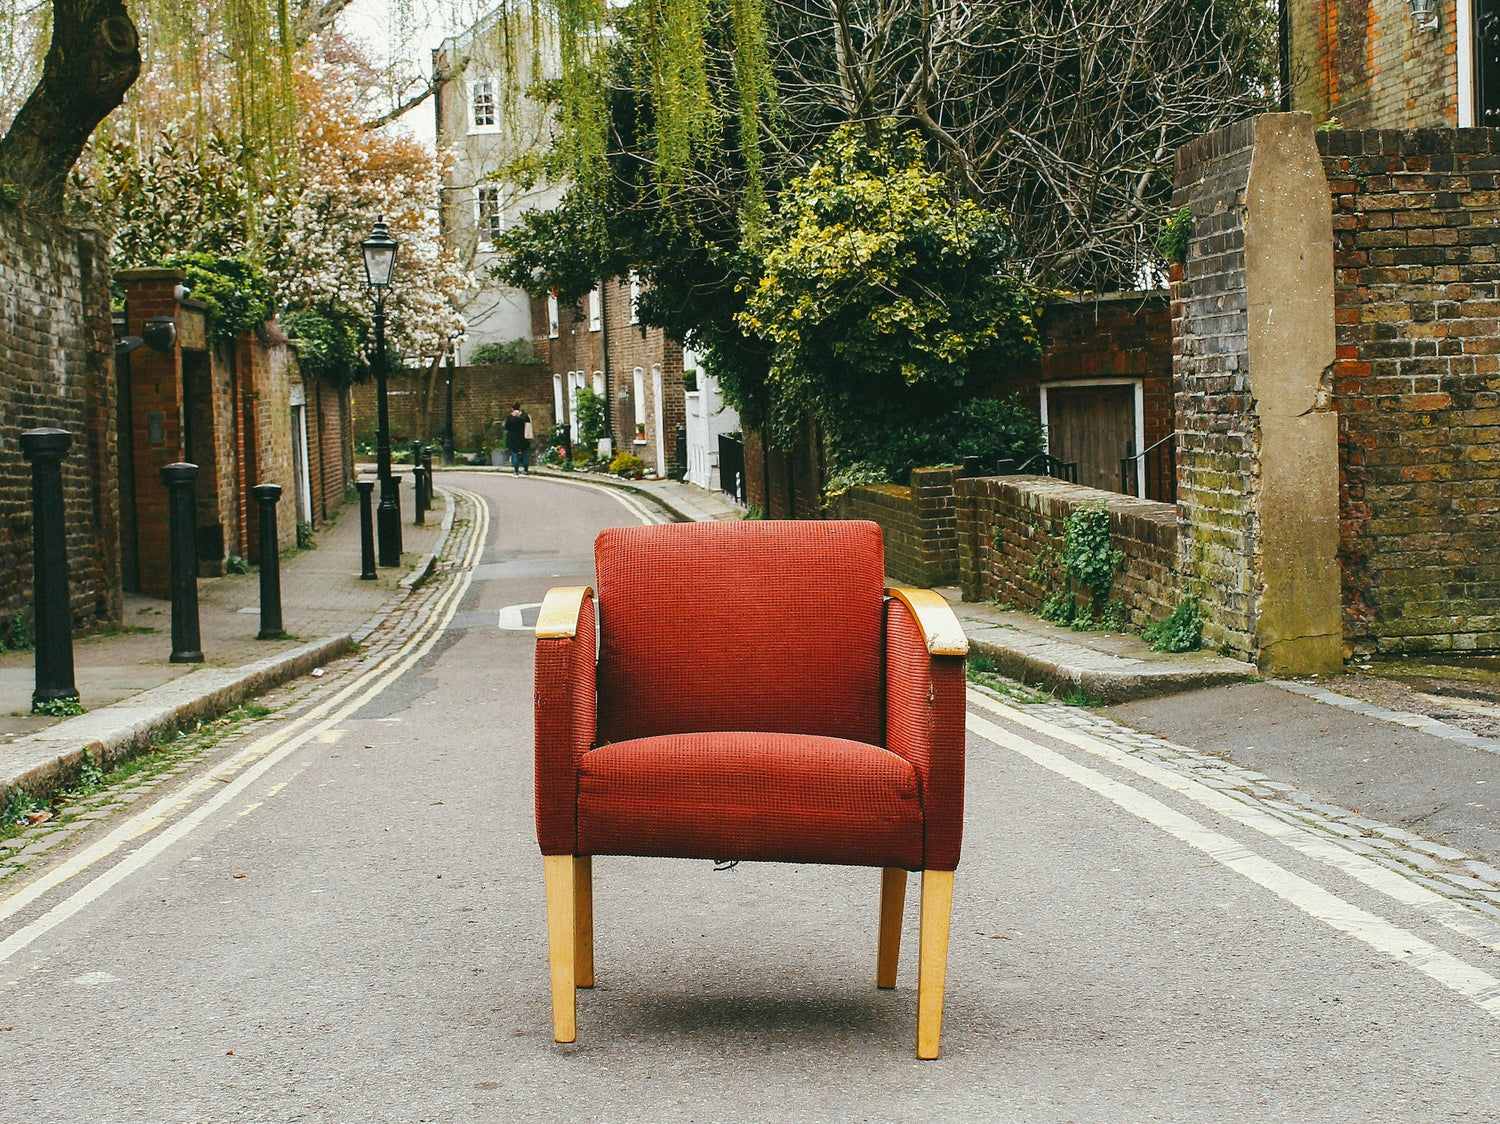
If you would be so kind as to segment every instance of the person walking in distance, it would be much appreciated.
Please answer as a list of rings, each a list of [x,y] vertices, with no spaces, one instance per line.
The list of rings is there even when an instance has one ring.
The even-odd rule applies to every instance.
[[[531,441],[534,435],[531,417],[521,407],[517,401],[504,421],[506,449],[510,454],[514,474],[518,475],[524,472],[529,475],[529,452]]]

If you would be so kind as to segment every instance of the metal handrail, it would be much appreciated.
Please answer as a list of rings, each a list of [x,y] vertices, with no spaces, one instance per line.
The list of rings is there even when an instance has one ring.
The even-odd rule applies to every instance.
[[[1127,456],[1121,459],[1121,491],[1125,494],[1135,496],[1145,492],[1145,498],[1159,502],[1176,503],[1175,443],[1176,431],[1168,434],[1138,454],[1132,453],[1127,443]]]
[[[1065,462],[1047,453],[1041,453],[1030,458],[1014,471],[1016,475],[1030,474],[1043,475],[1075,484],[1078,484],[1078,462]]]

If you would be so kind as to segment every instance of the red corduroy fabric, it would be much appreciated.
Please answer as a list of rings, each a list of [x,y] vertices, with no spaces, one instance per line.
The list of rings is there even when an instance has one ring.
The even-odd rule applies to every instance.
[[[543,855],[568,855],[577,853],[577,763],[594,743],[596,724],[595,608],[593,598],[584,598],[575,637],[538,639],[536,643],[535,676],[535,791],[537,836]]]
[[[886,657],[886,747],[912,764],[920,784],[925,827],[923,868],[935,870],[954,870],[959,860],[962,836],[965,756],[965,676],[963,656],[930,656],[918,624],[906,606],[893,598],[887,606]]]
[[[865,521],[754,521],[641,526],[604,530],[595,542],[601,643],[599,666],[601,743],[677,733],[750,730],[809,734],[881,743],[883,555],[879,526]]]
[[[880,747],[842,739],[769,733],[718,732],[661,736],[606,744],[585,754],[578,765],[578,853],[883,866],[917,869],[922,865],[923,818],[915,772],[905,759]]]

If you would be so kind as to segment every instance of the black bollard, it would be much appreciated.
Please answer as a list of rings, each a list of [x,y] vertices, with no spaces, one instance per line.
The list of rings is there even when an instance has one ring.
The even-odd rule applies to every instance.
[[[422,451],[423,447],[421,441],[413,441],[412,448],[413,474],[414,480],[413,487],[414,525],[422,525],[425,508],[425,494],[422,469],[423,465]]]
[[[430,442],[424,448],[423,455],[425,497],[424,510],[431,511],[433,507],[434,486],[433,467],[433,447]]]
[[[401,478],[399,474],[391,473],[380,481],[380,496],[376,511],[377,527],[377,536],[379,544],[379,565],[386,567],[400,566],[403,549],[402,534],[400,519],[400,490]]]
[[[377,579],[372,504],[372,493],[375,486],[375,480],[356,480],[356,485],[360,499],[361,538],[361,580],[373,580]]]
[[[60,462],[71,447],[71,432],[55,428],[37,428],[20,434],[21,450],[32,467],[35,670],[33,708],[56,699],[77,699],[71,633],[71,617],[66,550],[66,530]]]
[[[197,570],[195,484],[199,469],[196,464],[176,461],[161,468],[162,479],[168,490],[172,652],[169,660],[173,663],[197,663],[205,660],[201,648],[197,590]]]
[[[283,634],[279,564],[279,544],[277,531],[276,506],[282,491],[281,486],[265,482],[252,488],[252,493],[259,506],[260,542],[260,629],[257,639],[280,639]]]

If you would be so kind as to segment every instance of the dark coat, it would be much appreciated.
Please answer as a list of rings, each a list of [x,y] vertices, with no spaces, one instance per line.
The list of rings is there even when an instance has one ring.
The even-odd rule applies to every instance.
[[[529,414],[522,412],[508,414],[504,420],[505,440],[506,449],[511,452],[519,452],[526,451],[529,447],[530,442],[525,435],[525,425],[531,421]]]

